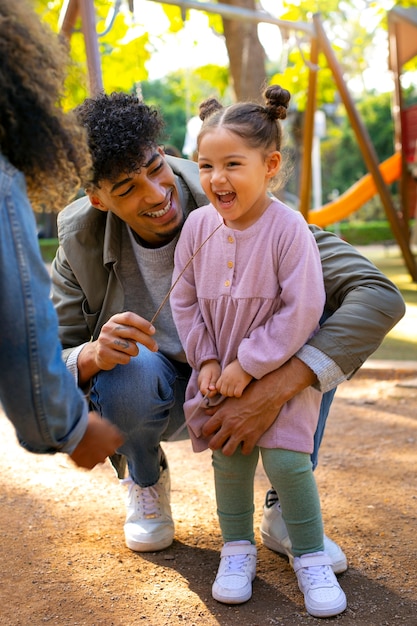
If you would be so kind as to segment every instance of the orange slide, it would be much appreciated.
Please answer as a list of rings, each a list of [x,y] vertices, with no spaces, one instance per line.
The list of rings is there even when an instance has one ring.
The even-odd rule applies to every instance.
[[[372,175],[368,173],[339,197],[336,200],[326,204],[318,209],[311,210],[308,214],[308,222],[321,227],[340,221],[369,201],[373,196],[377,194],[377,190]],[[390,184],[401,177],[401,153],[397,152],[379,165],[381,173],[386,184]]]

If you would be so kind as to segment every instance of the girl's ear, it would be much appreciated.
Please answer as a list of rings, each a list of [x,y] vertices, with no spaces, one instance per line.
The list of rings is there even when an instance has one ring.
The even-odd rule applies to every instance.
[[[281,166],[281,161],[282,157],[280,152],[276,150],[268,154],[265,161],[267,169],[267,178],[273,178],[278,172]]]

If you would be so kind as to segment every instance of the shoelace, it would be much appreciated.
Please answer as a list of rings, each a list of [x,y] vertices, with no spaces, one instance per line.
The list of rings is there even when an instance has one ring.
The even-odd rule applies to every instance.
[[[322,584],[332,584],[331,578],[329,575],[330,571],[329,567],[324,565],[318,566],[312,566],[304,568],[303,572],[308,579],[312,587],[319,587],[324,585]]]
[[[226,561],[227,571],[237,571],[242,570],[249,560],[248,555],[243,554],[241,555],[235,555],[226,557]]]
[[[159,517],[160,513],[158,505],[159,495],[157,489],[153,486],[142,488],[138,485],[129,477],[122,480],[122,484],[126,484],[135,490],[137,500],[143,511],[144,517],[148,519]]]
[[[159,517],[160,514],[158,506],[159,495],[157,489],[153,486],[145,488],[136,488],[139,490],[138,499],[139,500],[146,518],[152,518]]]

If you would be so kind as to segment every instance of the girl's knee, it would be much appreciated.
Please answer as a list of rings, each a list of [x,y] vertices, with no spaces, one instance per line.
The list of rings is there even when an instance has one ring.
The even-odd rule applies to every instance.
[[[269,467],[269,469],[274,472],[278,472],[284,474],[300,474],[312,471],[312,465],[310,455],[306,453],[299,452],[277,448],[278,449],[269,449],[263,448],[261,452],[264,466],[267,472]]]

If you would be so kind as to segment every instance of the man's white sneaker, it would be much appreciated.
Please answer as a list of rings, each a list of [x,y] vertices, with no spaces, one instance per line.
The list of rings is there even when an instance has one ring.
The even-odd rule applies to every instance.
[[[228,604],[239,604],[248,601],[252,595],[252,582],[256,575],[256,565],[257,551],[256,547],[248,541],[225,542],[221,552],[221,558],[219,568],[214,582],[212,588],[212,595],[214,599],[220,602]]]
[[[308,612],[315,617],[328,617],[337,615],[341,613],[345,610],[347,605],[346,597],[340,586],[331,566],[331,559],[323,552],[316,552],[318,553],[307,554],[294,558],[294,570],[298,580],[298,584],[300,589],[304,595],[305,605]]]
[[[128,485],[127,504],[127,513],[124,528],[126,546],[134,551],[145,552],[162,550],[170,546],[174,537],[174,529],[169,498],[170,482],[169,468],[165,468],[161,473],[159,481],[150,487],[142,488],[129,477],[121,481]]]
[[[275,490],[268,490],[266,497],[260,529],[262,543],[268,548],[276,552],[287,556],[292,566],[293,562],[292,546],[285,523],[283,519],[280,504]],[[337,574],[346,571],[348,566],[346,557],[340,546],[325,535],[324,536],[324,550],[331,560],[331,564],[333,571]]]

